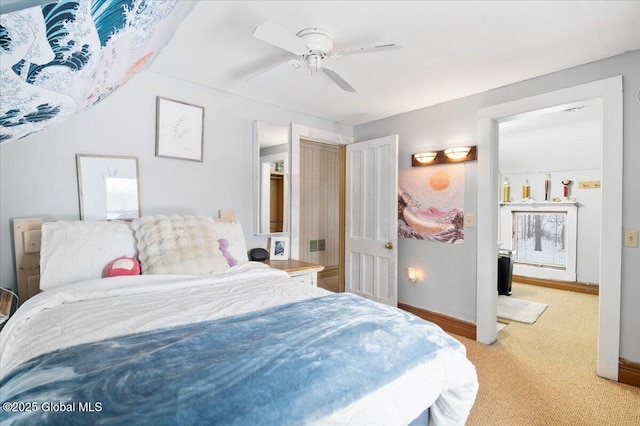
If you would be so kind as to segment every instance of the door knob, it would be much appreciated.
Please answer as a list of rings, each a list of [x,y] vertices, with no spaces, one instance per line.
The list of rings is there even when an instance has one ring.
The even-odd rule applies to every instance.
[[[393,247],[393,246],[392,242],[388,242],[385,244],[385,248],[390,249],[394,248]]]

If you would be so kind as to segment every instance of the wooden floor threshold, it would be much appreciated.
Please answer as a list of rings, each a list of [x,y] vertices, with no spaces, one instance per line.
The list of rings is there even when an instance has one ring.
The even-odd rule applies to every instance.
[[[442,328],[446,332],[462,336],[471,339],[476,340],[476,324],[445,315],[402,303],[398,303],[398,307],[421,318],[434,323]]]
[[[514,282],[525,284],[534,285],[550,288],[595,295],[599,295],[599,286],[597,285],[575,282],[562,281],[527,277],[518,275],[513,275],[512,280]]]

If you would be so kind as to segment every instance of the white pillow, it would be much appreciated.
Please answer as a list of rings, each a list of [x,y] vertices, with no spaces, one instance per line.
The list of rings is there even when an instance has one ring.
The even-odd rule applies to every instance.
[[[203,275],[226,270],[230,267],[219,249],[218,238],[213,227],[214,220],[209,217],[179,216],[144,216],[133,221],[131,226],[135,234],[139,256],[143,274],[174,274]]]
[[[122,256],[136,257],[136,247],[134,235],[128,223],[115,221],[59,221],[57,222],[46,222],[42,224],[40,262],[40,289],[44,291],[59,285],[104,277],[103,273],[108,264],[115,259]]]
[[[239,264],[246,263],[249,261],[247,252],[246,243],[242,227],[240,222],[214,222],[214,229],[219,239],[226,239],[229,243],[228,251],[237,262]]]

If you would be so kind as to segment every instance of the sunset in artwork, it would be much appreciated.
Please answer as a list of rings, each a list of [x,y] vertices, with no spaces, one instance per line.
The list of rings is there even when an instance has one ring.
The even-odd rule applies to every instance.
[[[400,237],[421,239],[440,242],[459,244],[464,241],[464,225],[463,227],[465,171],[464,165],[447,164],[428,167],[414,168],[400,172],[398,178],[398,233]]]
[[[448,188],[450,183],[451,177],[447,172],[443,171],[439,171],[432,174],[429,180],[429,184],[432,189],[436,191],[442,191]]]

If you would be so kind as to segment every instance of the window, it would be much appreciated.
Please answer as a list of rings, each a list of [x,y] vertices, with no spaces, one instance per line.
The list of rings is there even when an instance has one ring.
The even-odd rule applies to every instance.
[[[566,230],[567,218],[567,212],[520,212],[514,211],[512,219],[515,255],[514,262],[555,268],[566,269],[567,263],[566,249],[567,243],[567,234]]]
[[[577,221],[577,204],[573,202],[548,202],[526,203],[511,202],[500,204],[500,230],[499,239],[502,243],[502,248],[512,250],[514,258],[513,274],[535,278],[569,281],[576,282]]]

